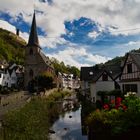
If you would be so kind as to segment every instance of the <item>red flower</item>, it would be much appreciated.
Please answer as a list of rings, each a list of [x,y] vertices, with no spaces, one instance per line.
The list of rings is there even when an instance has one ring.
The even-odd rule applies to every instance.
[[[103,108],[106,110],[110,109],[109,108],[109,105],[108,104],[104,104]]]
[[[125,112],[127,108],[127,106],[123,105],[122,107]]]
[[[121,105],[122,99],[121,97],[117,97],[116,100],[116,105],[119,106]]]
[[[111,104],[114,104],[115,102],[116,101],[112,99],[111,102]]]

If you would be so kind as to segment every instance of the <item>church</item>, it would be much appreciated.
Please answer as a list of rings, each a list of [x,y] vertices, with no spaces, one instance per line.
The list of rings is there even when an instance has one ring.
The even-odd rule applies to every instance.
[[[30,33],[28,42],[25,48],[25,65],[24,82],[24,87],[27,88],[30,82],[31,81],[37,76],[43,72],[48,72],[54,75],[55,73],[55,71],[49,59],[49,57],[46,57],[41,50],[41,47],[40,47],[38,38],[36,22],[36,16],[34,11],[33,17]]]

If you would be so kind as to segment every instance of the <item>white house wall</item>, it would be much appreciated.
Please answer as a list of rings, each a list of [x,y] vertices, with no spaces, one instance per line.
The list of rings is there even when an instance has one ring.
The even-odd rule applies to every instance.
[[[97,100],[96,97],[96,83],[91,83],[90,86],[90,95],[93,102],[93,98],[95,98],[95,102]]]
[[[98,100],[100,100],[100,96],[97,95],[97,92],[100,91],[110,91],[115,89],[115,85],[113,80],[108,76],[108,81],[102,81],[102,76],[101,76],[96,83],[91,83],[90,86],[90,92],[92,100],[94,96],[95,97],[95,101]]]
[[[99,91],[110,91],[115,89],[114,81],[97,81],[96,84],[96,93]],[[99,99],[99,96],[97,96],[97,99]]]
[[[4,74],[2,73],[1,72],[0,81],[0,85],[4,86],[3,85],[3,78]]]
[[[11,81],[9,72],[7,72],[4,74],[3,83],[2,82],[3,86],[6,86],[11,87]]]
[[[11,79],[10,77],[11,81],[11,85],[14,84],[18,83],[17,82],[17,78],[15,70],[14,69],[11,75]]]

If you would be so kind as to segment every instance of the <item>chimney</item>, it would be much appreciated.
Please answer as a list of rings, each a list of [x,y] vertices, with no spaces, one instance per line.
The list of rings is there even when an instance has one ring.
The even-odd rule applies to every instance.
[[[19,36],[19,30],[20,29],[16,28],[16,35]]]

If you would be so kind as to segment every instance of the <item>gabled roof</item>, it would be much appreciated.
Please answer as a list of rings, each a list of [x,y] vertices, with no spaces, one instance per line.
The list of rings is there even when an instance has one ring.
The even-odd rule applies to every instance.
[[[81,67],[80,78],[81,81],[88,81],[92,80],[93,76],[92,74],[93,72],[93,67]]]
[[[81,71],[80,76],[81,81],[96,81],[102,73],[103,71],[103,69],[102,68],[98,68],[93,66],[91,67],[81,67]]]
[[[48,56],[47,58],[46,55],[42,52],[40,50],[40,55],[43,60],[47,65],[53,69],[54,69],[52,65],[51,66],[51,62]]]
[[[126,54],[126,58],[124,62],[123,68],[123,70],[125,66],[129,55],[133,60],[136,65],[137,65],[138,69],[140,69],[140,53],[135,52],[131,52]]]
[[[140,70],[140,53],[132,52],[133,53],[129,53],[129,54],[134,61]]]
[[[114,81],[116,80],[114,79],[113,79],[112,75],[110,74],[112,73],[110,73],[104,69],[105,70],[101,70],[103,71],[99,73],[97,78],[97,76],[96,75],[96,79],[92,80],[95,82],[98,81],[99,78],[105,73]]]
[[[110,74],[113,79],[117,79],[119,75],[120,76],[122,72],[121,66],[117,65],[107,65],[105,68],[106,71]]]
[[[90,67],[81,67],[81,71],[80,75],[81,73],[80,77],[81,81],[92,81],[96,82],[105,71],[114,81],[121,73],[121,67],[117,65],[106,65],[108,66],[103,66],[99,68],[95,67],[96,66]]]
[[[39,48],[39,44],[37,32],[36,22],[35,11],[33,17],[31,28],[31,29],[28,42],[27,46],[38,46]]]

